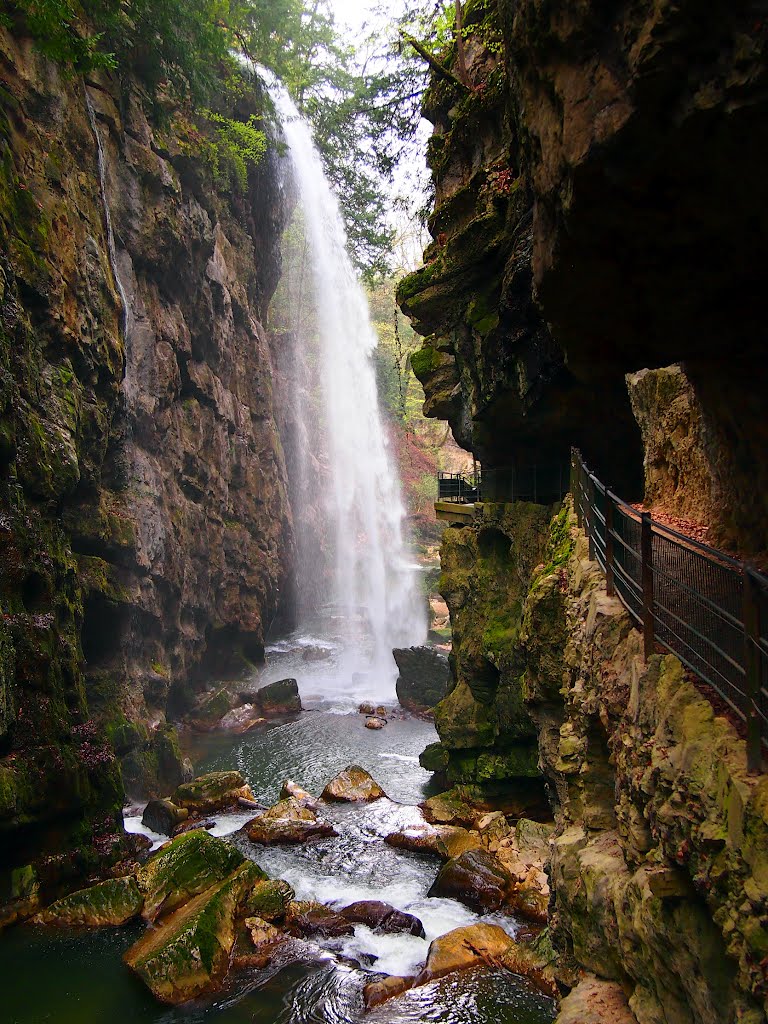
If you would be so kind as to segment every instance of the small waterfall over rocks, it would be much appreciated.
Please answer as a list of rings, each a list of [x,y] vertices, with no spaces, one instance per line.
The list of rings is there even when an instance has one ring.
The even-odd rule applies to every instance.
[[[309,128],[285,90],[269,73],[261,71],[282,125],[298,199],[317,339],[316,365],[311,365],[309,387],[300,387],[294,399],[301,450],[297,453],[298,503],[319,505],[328,549],[322,559],[312,555],[318,533],[316,520],[311,523],[312,535],[303,545],[301,533],[317,515],[300,507],[294,509],[301,574],[319,574],[330,564],[330,581],[319,628],[338,639],[342,648],[338,685],[385,699],[392,696],[396,670],[391,649],[421,643],[426,635],[426,614],[418,576],[403,535],[404,508],[398,476],[379,408],[372,353],[377,343],[365,294],[345,249],[347,240],[338,202],[327,180]],[[303,345],[301,316],[295,317],[298,347]]]

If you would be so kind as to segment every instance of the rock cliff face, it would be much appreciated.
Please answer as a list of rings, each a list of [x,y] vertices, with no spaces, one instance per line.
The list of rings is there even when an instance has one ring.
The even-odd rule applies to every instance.
[[[138,86],[67,78],[22,40],[0,35],[0,229],[2,236],[0,369],[0,825],[6,897],[34,902],[36,887],[82,871],[120,842],[121,779],[113,749],[122,757],[126,786],[146,789],[179,781],[180,757],[168,717],[185,706],[202,672],[222,675],[261,655],[265,632],[279,604],[293,556],[282,452],[272,409],[270,351],[261,323],[279,271],[279,238],[284,216],[275,157],[250,170],[245,194],[215,188],[207,165],[194,155],[182,127],[161,131],[146,119]],[[115,250],[110,252],[108,215],[114,230]]]
[[[720,449],[716,456],[727,490],[743,498],[714,529],[716,540],[756,553],[768,548],[764,449],[766,366],[761,349],[761,273],[768,251],[761,176],[768,142],[766,93],[768,20],[760,3],[710,4],[702,17],[699,3],[581,3],[562,11],[538,0],[471,0],[466,4],[470,90],[436,80],[427,95],[425,111],[436,127],[428,154],[437,191],[425,266],[402,283],[399,300],[426,341],[413,367],[425,386],[427,413],[449,419],[457,439],[488,466],[547,459],[576,444],[604,479],[630,499],[641,494],[642,454],[624,385],[624,374],[681,361]]]
[[[524,707],[518,639],[523,603],[535,570],[544,561],[551,508],[521,502],[513,505],[485,504],[471,526],[449,528],[444,534],[441,549],[440,591],[448,605],[451,617],[453,648],[450,659],[451,677],[449,693],[435,708],[435,723],[439,734],[449,782],[474,787],[479,798],[500,801],[511,810],[528,814],[540,812],[547,806],[540,777],[535,725]]]
[[[525,660],[526,705],[539,730],[540,765],[548,781],[556,812],[557,830],[552,846],[550,928],[563,979],[572,984],[581,968],[622,985],[638,1023],[764,1021],[768,940],[766,869],[768,862],[767,778],[747,774],[745,744],[696,689],[675,657],[656,656],[643,663],[641,637],[618,600],[607,596],[600,568],[588,560],[586,540],[570,520],[572,548],[561,571],[543,571],[536,577],[525,606],[520,642]]]
[[[768,21],[763,4],[613,3],[548,4],[537,0],[467,0],[469,88],[434,80],[424,107],[436,129],[428,152],[437,194],[425,266],[401,283],[399,301],[426,340],[413,366],[425,389],[427,413],[449,421],[459,442],[479,456],[485,469],[551,458],[578,444],[594,469],[626,498],[645,500],[710,527],[709,541],[756,554],[767,550],[766,363],[760,352],[760,274],[768,253],[762,178],[768,143],[766,95]],[[454,627],[453,689],[435,715],[443,746],[424,759],[458,782],[474,784],[501,751],[522,748],[537,760],[558,825],[552,846],[550,927],[561,982],[571,988],[585,971],[596,974],[562,1018],[589,1020],[588,988],[607,993],[641,1024],[765,1021],[768,959],[766,780],[747,774],[744,744],[671,656],[642,661],[640,637],[619,602],[607,597],[599,570],[565,510],[555,518],[548,544],[544,519],[516,503],[487,522],[487,505],[478,505],[474,525],[445,531],[442,586]]]

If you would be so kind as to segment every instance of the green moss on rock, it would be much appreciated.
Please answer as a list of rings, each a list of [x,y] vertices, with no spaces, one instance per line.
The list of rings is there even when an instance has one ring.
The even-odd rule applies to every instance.
[[[34,923],[61,926],[121,926],[139,915],[143,905],[143,898],[135,878],[131,875],[102,882],[88,888],[76,891],[57,901],[34,917]]]
[[[227,877],[243,862],[244,858],[234,847],[202,830],[195,830],[181,835],[157,852],[138,872],[137,881],[144,898],[143,918],[152,922],[159,914],[168,912],[186,902],[192,897]]]
[[[209,772],[189,782],[178,786],[171,798],[176,805],[200,813],[206,813],[234,804],[240,796],[253,797],[242,774],[237,771]]]
[[[171,1004],[183,1003],[219,986],[226,975],[235,938],[236,917],[253,886],[259,880],[260,868],[247,860],[234,870],[228,877],[198,894],[154,929],[148,931],[125,955],[124,960],[160,1001]]]

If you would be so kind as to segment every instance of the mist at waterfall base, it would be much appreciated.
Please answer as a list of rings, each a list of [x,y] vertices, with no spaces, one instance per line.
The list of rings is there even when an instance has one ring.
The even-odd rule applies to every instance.
[[[281,655],[286,671],[294,667],[301,686],[307,661],[292,665],[288,652],[316,659],[307,683],[315,696],[393,700],[396,671],[391,649],[424,642],[426,631],[426,611],[419,576],[403,532],[405,513],[396,466],[389,447],[379,404],[372,354],[377,344],[365,294],[349,259],[342,216],[308,127],[283,87],[266,72],[261,72],[277,111],[287,148],[287,162],[297,205],[284,247],[284,281],[273,305],[275,319],[283,322],[282,340],[288,349],[290,384],[280,400],[289,403],[286,446],[297,553],[295,597],[298,629],[286,645],[275,644],[267,656]]]

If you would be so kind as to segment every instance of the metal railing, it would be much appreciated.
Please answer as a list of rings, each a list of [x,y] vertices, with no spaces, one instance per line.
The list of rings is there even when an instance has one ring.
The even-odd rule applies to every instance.
[[[572,450],[571,487],[578,523],[588,537],[590,558],[597,560],[606,575],[608,595],[616,594],[642,629],[646,660],[659,645],[672,653],[726,702],[746,727],[748,770],[762,771],[763,752],[768,746],[768,578],[746,564],[675,531],[621,500],[590,472],[577,449]]]
[[[569,488],[569,475],[567,463],[508,467],[485,469],[469,479],[460,474],[438,472],[438,500],[457,503],[525,501],[542,504],[550,504],[562,500]]]

